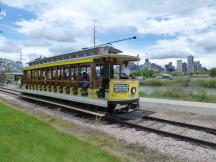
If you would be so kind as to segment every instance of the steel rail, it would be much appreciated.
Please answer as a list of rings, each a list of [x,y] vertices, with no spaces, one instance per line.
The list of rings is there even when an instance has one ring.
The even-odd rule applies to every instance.
[[[192,129],[202,131],[206,131],[204,132],[210,133],[216,135],[216,129],[202,126],[190,124],[186,123],[173,121],[159,118],[147,116],[143,117],[143,119],[152,120],[152,121],[156,121],[169,124],[174,125],[180,126],[182,127],[186,127]]]
[[[160,130],[144,126],[143,126],[129,122],[125,121],[120,119],[114,118],[111,116],[106,116],[105,118],[109,121],[119,124],[126,127],[134,128],[139,131],[146,131],[151,132],[156,134],[161,135],[168,137],[174,138],[185,141],[195,144],[196,144],[209,147],[216,149],[216,143],[211,142],[199,139],[186,136],[173,133]]]
[[[20,92],[20,90],[13,89],[9,88],[7,88],[0,86],[0,89],[3,89],[12,91],[16,92]]]
[[[106,116],[104,115],[106,114],[99,113],[92,111],[87,110],[78,108],[76,107],[74,107],[64,104],[52,101],[53,100],[48,101],[50,100],[41,99],[36,97],[32,97],[24,95],[20,95],[20,97],[36,101],[42,102],[48,104],[57,106],[62,107],[76,111],[81,112],[87,114],[93,115],[99,118]]]
[[[100,120],[101,118],[105,116],[105,114],[101,113],[99,113],[83,109],[77,108],[78,107],[73,107],[68,105],[56,102],[51,100],[47,100],[36,97],[32,97],[28,96],[18,93],[13,93],[16,92],[21,92],[17,90],[12,89],[14,90],[8,88],[4,88],[0,87],[0,91],[10,94],[21,97],[22,98],[24,98],[32,100],[37,101],[48,104],[57,106],[66,108],[72,110],[83,113],[92,115],[96,116],[96,120]]]
[[[17,90],[16,92],[18,93],[15,93],[15,91],[9,90],[7,88],[7,90],[4,88],[0,87],[0,91],[4,92],[5,93],[12,94],[10,95],[18,96],[19,94]],[[12,91],[12,92],[11,93],[11,91]]]

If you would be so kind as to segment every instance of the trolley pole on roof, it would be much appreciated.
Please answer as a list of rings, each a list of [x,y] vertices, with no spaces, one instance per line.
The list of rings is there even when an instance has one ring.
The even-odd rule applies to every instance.
[[[107,45],[113,45],[111,44],[119,42],[124,41],[135,39],[138,39],[136,38],[138,37],[135,36],[127,38],[114,41],[110,42],[109,42],[95,46],[93,47],[97,47]]]

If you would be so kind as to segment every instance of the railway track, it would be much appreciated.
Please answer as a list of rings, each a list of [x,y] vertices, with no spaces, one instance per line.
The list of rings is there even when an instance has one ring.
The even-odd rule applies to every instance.
[[[10,89],[8,88],[0,87],[0,91],[12,95],[22,97],[22,98],[31,100],[47,104],[64,108],[77,111],[84,113],[88,113],[96,117],[96,119],[101,119],[101,118],[112,123],[115,123],[125,127],[134,128],[139,131],[145,131],[149,132],[168,137],[174,138],[180,140],[189,142],[194,144],[201,145],[205,147],[210,147],[216,149],[216,143],[209,141],[201,139],[191,137],[180,134],[167,131],[160,130],[160,129],[147,126],[139,125],[141,124],[133,123],[132,121],[128,121],[124,119],[123,118],[96,112],[88,110],[85,110],[75,107],[62,103],[57,102],[52,100],[48,100],[31,96],[21,95],[19,90]],[[144,122],[145,120],[154,121],[161,123],[173,125],[180,127],[189,128],[189,129],[196,130],[216,135],[216,129],[201,126],[184,123],[158,118],[154,117],[146,116],[141,118]]]
[[[21,93],[20,92],[19,90],[11,89],[0,86],[0,91],[6,94],[9,94],[13,96],[17,96]]]
[[[38,103],[38,102],[48,105],[56,106],[59,107],[71,110],[85,114],[88,114],[94,116],[96,120],[100,120],[101,118],[105,116],[105,114],[94,111],[87,110],[83,109],[73,106],[71,106],[67,104],[65,104],[61,102],[57,102],[57,101],[46,98],[42,98],[34,96],[30,96],[23,94],[21,94],[19,90],[11,89],[3,87],[0,87],[0,91],[6,94],[8,94],[16,97],[20,97],[21,99],[25,99],[33,101]]]
[[[190,124],[186,123],[173,121],[159,118],[147,116],[143,117],[144,120],[158,121],[159,122],[169,124],[178,126],[182,127],[186,127],[187,128],[196,130],[201,131],[205,131],[203,132],[209,133],[215,135],[216,135],[216,129],[212,128],[205,127],[197,125]]]
[[[113,123],[119,124],[122,126],[128,127],[130,128],[134,128],[139,131],[145,131],[153,133],[167,137],[175,138],[176,139],[189,142],[194,144],[201,145],[205,147],[209,147],[215,149],[216,149],[216,143],[214,142],[209,141],[201,139],[183,135],[181,134],[175,133],[168,131],[161,130],[160,128],[155,128],[151,126],[146,126],[139,124],[135,123],[132,121],[128,121],[122,118],[118,118],[110,116],[106,116],[107,120],[108,120]],[[143,121],[149,120],[156,121],[162,123],[179,126],[180,127],[186,127],[191,129],[192,130],[196,130],[213,134],[214,135],[216,134],[216,130],[212,128],[205,127],[178,122],[172,121],[167,120],[153,117],[149,117],[147,116],[142,118],[144,119]],[[215,138],[216,140],[216,135]],[[140,121],[139,122],[140,124]]]

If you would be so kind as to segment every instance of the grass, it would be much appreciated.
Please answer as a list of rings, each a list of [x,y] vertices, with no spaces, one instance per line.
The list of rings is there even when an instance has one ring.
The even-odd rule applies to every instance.
[[[192,94],[187,91],[181,87],[179,86],[173,86],[171,87],[167,87],[166,89],[160,90],[155,90],[150,93],[146,94],[145,92],[141,91],[140,92],[140,96],[143,97],[159,98],[168,99],[183,100],[192,101],[205,102],[216,103],[216,96],[214,95],[209,95],[207,94],[207,90],[204,88],[200,88],[198,92],[196,94]]]
[[[45,123],[35,118],[19,112],[0,102],[0,162],[37,162],[41,161],[46,162],[86,162],[84,161],[93,162],[116,162],[121,160],[114,156],[113,156],[97,147],[84,142],[66,133],[59,131]],[[101,139],[105,145],[107,140]]]

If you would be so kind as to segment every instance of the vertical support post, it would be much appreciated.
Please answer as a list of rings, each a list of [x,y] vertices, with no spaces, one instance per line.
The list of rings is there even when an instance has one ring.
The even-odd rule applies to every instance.
[[[66,91],[67,87],[64,86],[63,89],[63,94],[67,95],[66,94]]]
[[[51,88],[51,92],[55,92],[54,87],[52,84]]]
[[[71,74],[71,70],[72,66],[70,64],[69,66],[69,71],[68,80],[71,81],[71,76],[72,78]],[[71,82],[70,81],[70,83],[71,83]]]
[[[57,86],[57,93],[60,93],[60,86]]]
[[[74,88],[72,87],[70,87],[70,95],[73,96],[74,94]]]
[[[78,94],[76,95],[81,96],[82,94],[82,88],[78,88]]]
[[[91,71],[90,80],[90,88],[95,88],[95,84],[94,86],[96,75],[96,66],[95,62],[93,62],[90,67],[91,67]]]

